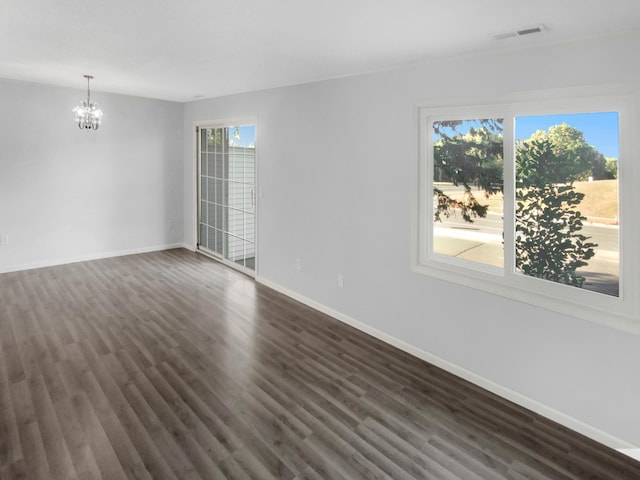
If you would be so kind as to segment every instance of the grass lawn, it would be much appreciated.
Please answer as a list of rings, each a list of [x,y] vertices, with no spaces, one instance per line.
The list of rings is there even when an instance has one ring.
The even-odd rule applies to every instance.
[[[601,223],[616,224],[618,213],[618,195],[617,180],[599,180],[590,182],[575,182],[576,191],[586,194],[578,208],[579,210],[590,222]]]

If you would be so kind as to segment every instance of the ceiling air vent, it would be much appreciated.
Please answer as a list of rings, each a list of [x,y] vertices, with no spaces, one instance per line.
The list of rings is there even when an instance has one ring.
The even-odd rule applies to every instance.
[[[535,34],[541,33],[545,31],[545,29],[543,25],[534,26],[528,27],[513,31],[503,33],[493,36],[497,40],[502,40],[510,38],[520,37]]]

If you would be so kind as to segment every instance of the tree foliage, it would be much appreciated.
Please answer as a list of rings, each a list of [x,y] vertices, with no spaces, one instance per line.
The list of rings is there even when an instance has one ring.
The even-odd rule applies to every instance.
[[[609,179],[617,179],[617,158],[606,158],[605,162],[606,178]]]
[[[608,178],[605,157],[586,141],[582,132],[565,123],[549,127],[548,131],[539,130],[533,133],[528,141],[550,141],[552,154],[548,158],[544,166],[552,169],[548,174],[548,183],[559,183],[583,181],[591,177],[596,180]],[[520,145],[515,146],[519,149]]]
[[[461,133],[456,130],[466,121],[447,121],[433,122],[434,134],[438,139],[434,144],[434,172],[436,180],[450,182],[457,186],[463,186],[463,198],[453,198],[434,185],[434,216],[436,221],[441,221],[443,217],[447,218],[458,210],[465,221],[472,222],[474,217],[486,217],[488,206],[481,204],[472,192],[472,187],[481,188],[485,197],[502,191],[503,151],[502,119],[482,119],[476,121],[477,127],[470,127],[468,133]]]
[[[577,208],[585,195],[574,190],[573,182],[589,178],[602,179],[610,177],[604,156],[586,142],[582,132],[564,123],[551,127],[546,131],[538,130],[528,140],[520,141],[516,146],[516,267],[528,275],[581,287],[586,279],[575,272],[594,256],[596,243],[588,242],[589,238],[581,233],[584,217]],[[472,187],[480,189],[485,198],[503,191],[503,119],[480,119],[472,121],[442,121],[434,123],[434,178],[436,182],[447,182],[463,187],[463,196],[454,198],[434,185],[434,220],[440,221],[458,211],[466,222],[472,222],[475,217],[485,217],[488,209],[473,193]]]
[[[583,193],[576,192],[571,178],[563,180],[562,173],[569,170],[558,155],[565,155],[549,137],[535,135],[520,144],[516,152],[516,172],[517,176],[516,195],[516,267],[527,275],[581,287],[586,279],[576,273],[577,268],[588,265],[587,261],[594,256],[596,244],[588,241],[589,237],[580,233],[585,217],[576,209],[584,197]]]

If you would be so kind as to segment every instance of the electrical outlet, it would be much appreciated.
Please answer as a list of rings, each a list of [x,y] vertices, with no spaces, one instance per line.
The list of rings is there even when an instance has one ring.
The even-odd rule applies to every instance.
[[[9,236],[6,234],[0,236],[0,246],[7,246],[9,243]]]
[[[296,261],[296,268],[297,270],[301,270],[302,268],[302,260],[299,258],[297,258]]]
[[[338,274],[337,279],[337,284],[339,288],[343,288],[344,284],[344,279],[342,274]]]

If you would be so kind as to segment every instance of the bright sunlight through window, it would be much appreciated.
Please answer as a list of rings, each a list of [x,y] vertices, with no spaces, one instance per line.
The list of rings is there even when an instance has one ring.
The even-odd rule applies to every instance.
[[[627,185],[638,173],[630,138],[625,133],[623,123],[633,121],[625,110],[630,100],[600,97],[588,99],[560,99],[529,103],[423,108],[419,109],[420,147],[418,206],[415,270],[424,273],[573,315],[608,323],[607,317],[621,317],[622,328],[640,331],[636,296],[637,274],[629,267],[637,263],[638,255],[631,246],[637,227],[634,214],[622,215],[625,205],[633,209],[636,185],[625,190],[627,197],[620,196],[628,174]]]

